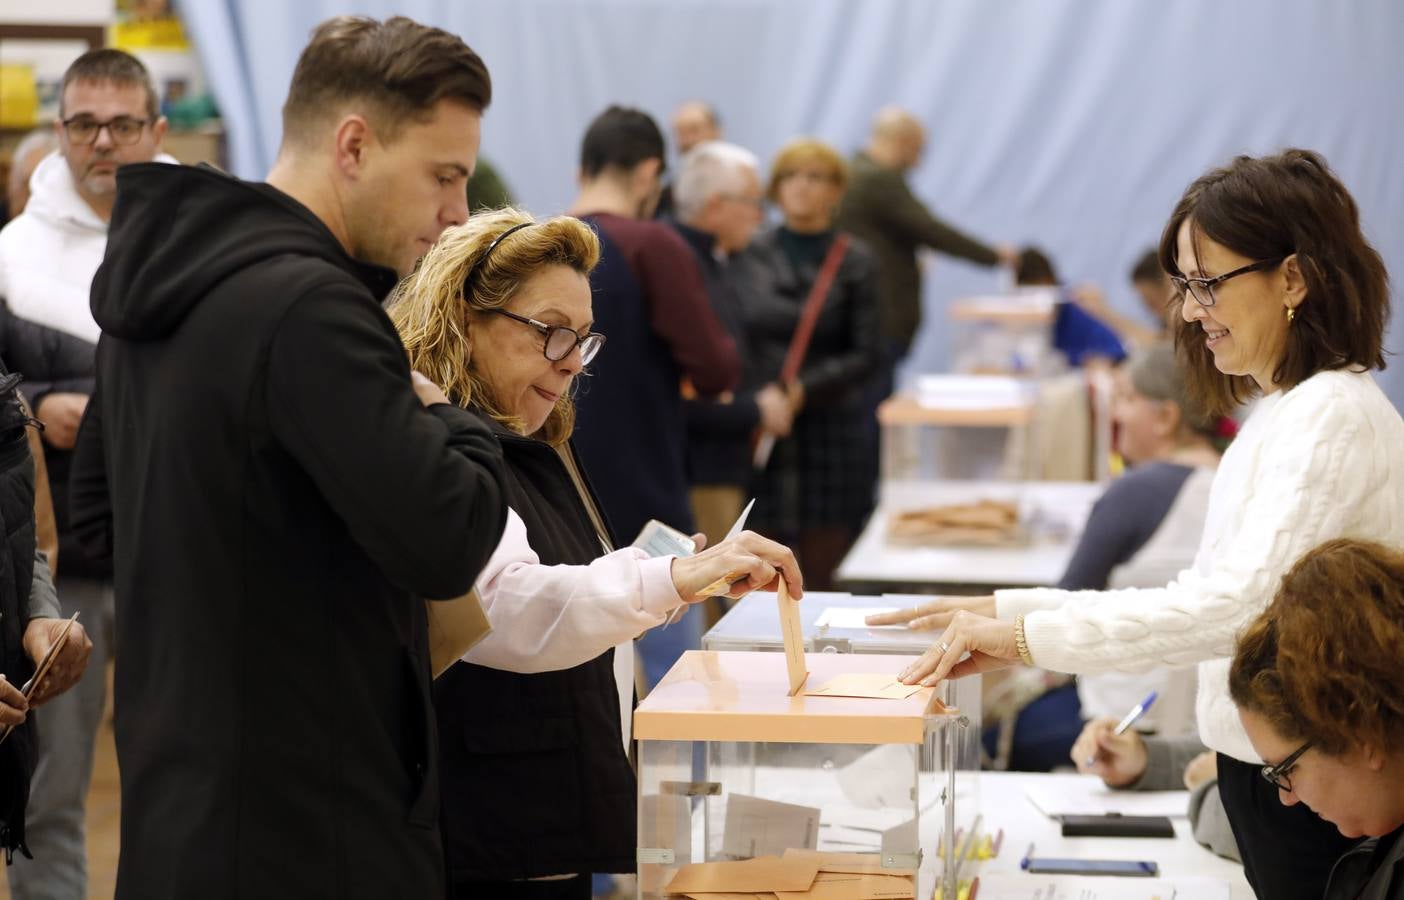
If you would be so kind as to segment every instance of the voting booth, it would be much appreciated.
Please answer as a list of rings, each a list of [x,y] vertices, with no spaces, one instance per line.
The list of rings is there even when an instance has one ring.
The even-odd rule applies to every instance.
[[[900,685],[894,675],[916,658],[862,653],[807,653],[799,658],[803,678],[797,689],[784,652],[702,650],[687,652],[634,712],[634,731],[639,750],[639,894],[642,898],[741,896],[787,891],[786,897],[928,897],[950,865],[936,853],[940,833],[954,833],[956,808],[956,768],[968,725],[961,711],[944,707],[933,688]]]

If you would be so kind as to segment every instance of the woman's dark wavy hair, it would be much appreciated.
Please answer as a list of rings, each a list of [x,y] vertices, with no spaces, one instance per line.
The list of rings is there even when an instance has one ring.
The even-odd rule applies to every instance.
[[[1184,274],[1178,258],[1178,235],[1183,223],[1189,220],[1196,240],[1204,236],[1253,261],[1280,259],[1295,253],[1308,290],[1291,323],[1286,352],[1273,375],[1279,385],[1290,387],[1321,371],[1347,368],[1365,370],[1385,368],[1383,341],[1389,310],[1388,275],[1381,256],[1363,236],[1356,202],[1320,155],[1309,150],[1290,149],[1267,157],[1238,156],[1230,165],[1207,172],[1188,187],[1165,227],[1159,246],[1160,266],[1173,277]],[[1176,317],[1176,345],[1185,365],[1189,390],[1211,414],[1225,415],[1259,390],[1250,376],[1222,374],[1215,366],[1201,326]]]

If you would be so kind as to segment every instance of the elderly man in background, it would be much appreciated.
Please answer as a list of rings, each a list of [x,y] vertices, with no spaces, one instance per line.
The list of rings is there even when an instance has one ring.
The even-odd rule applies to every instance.
[[[718,141],[708,141],[696,146],[684,157],[675,185],[676,217],[671,223],[691,248],[704,277],[712,309],[735,340],[742,360],[742,377],[737,390],[713,398],[690,396],[685,403],[690,496],[697,527],[712,544],[722,539],[741,509],[751,480],[750,439],[758,425],[775,434],[787,434],[794,414],[789,399],[777,384],[760,384],[750,370],[746,325],[745,279],[737,269],[746,264],[736,256],[749,244],[762,219],[763,192],[756,156],[741,146]]]
[[[918,253],[924,248],[986,266],[1013,265],[1017,249],[1004,245],[992,247],[969,236],[935,216],[912,192],[907,176],[921,160],[926,146],[926,131],[913,114],[896,107],[886,107],[876,115],[868,144],[853,157],[848,187],[839,212],[838,227],[862,239],[872,251],[876,265],[881,351],[863,399],[865,420],[874,448],[880,445],[880,430],[875,416],[878,405],[896,389],[896,369],[909,352],[921,322],[921,275]],[[873,474],[876,479],[877,458],[873,458]]]
[[[711,105],[699,100],[691,100],[683,103],[675,110],[672,121],[673,135],[679,158],[685,157],[692,149],[705,142],[722,140],[722,132],[719,115]],[[656,217],[660,219],[670,219],[676,215],[675,183],[664,184],[658,203]]]
[[[985,266],[1012,265],[1016,250],[1012,247],[986,245],[936,217],[913,193],[906,177],[922,158],[926,145],[926,131],[912,113],[890,106],[876,114],[869,142],[853,159],[849,184],[839,215],[839,227],[861,238],[873,252],[877,265],[880,324],[885,353],[875,379],[875,400],[891,393],[896,365],[908,352],[921,322],[921,281],[918,253],[923,247]]]
[[[685,155],[698,145],[710,141],[718,141],[722,139],[722,132],[720,118],[714,107],[702,101],[690,100],[681,104],[674,113],[672,123],[677,150],[680,155]]]

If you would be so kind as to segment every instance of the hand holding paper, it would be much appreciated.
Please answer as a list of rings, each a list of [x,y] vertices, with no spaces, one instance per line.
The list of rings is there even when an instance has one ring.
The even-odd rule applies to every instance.
[[[726,540],[693,556],[674,558],[672,565],[672,578],[679,595],[690,602],[716,595],[738,598],[754,590],[773,590],[781,578],[797,600],[802,594],[802,577],[793,553],[782,545],[749,531],[743,531],[737,537]],[[716,594],[708,593],[723,579],[727,580],[726,590]]]
[[[37,707],[72,687],[82,677],[93,645],[82,625],[76,622],[76,613],[70,619],[40,618],[31,619],[24,632],[23,643],[26,653],[38,666],[34,680],[25,688],[30,707]]]

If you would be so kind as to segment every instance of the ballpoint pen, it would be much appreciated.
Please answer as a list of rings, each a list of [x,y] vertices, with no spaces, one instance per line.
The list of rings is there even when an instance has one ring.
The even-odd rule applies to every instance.
[[[1119,736],[1125,733],[1151,706],[1157,698],[1158,692],[1153,690],[1144,700],[1128,712],[1113,731],[1113,736]],[[1096,763],[1096,752],[1088,759],[1086,765],[1090,767]]]

